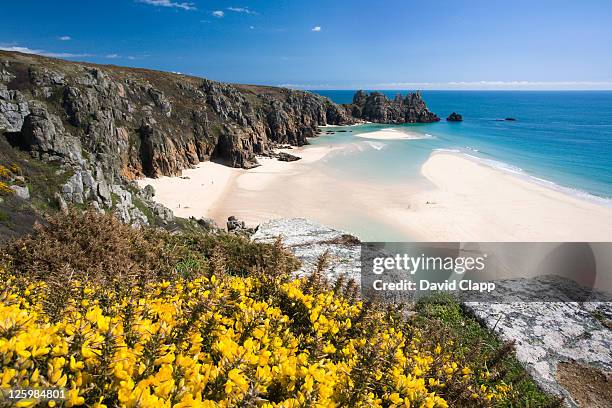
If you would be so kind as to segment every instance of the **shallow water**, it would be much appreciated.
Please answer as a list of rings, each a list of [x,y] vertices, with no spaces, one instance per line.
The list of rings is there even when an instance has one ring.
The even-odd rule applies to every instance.
[[[335,172],[338,177],[356,177],[378,183],[386,183],[419,178],[420,168],[434,150],[441,149],[456,151],[480,160],[485,164],[528,177],[533,181],[610,205],[612,194],[612,92],[524,92],[502,91],[423,91],[422,95],[430,108],[442,118],[439,123],[395,126],[372,124],[358,126],[325,128],[324,132],[333,132],[311,140],[312,145],[354,143],[350,148],[322,162],[328,171]],[[390,127],[428,136],[418,140],[371,140],[353,137],[358,134]],[[350,102],[354,91],[315,91],[339,103]],[[464,121],[459,123],[447,122],[443,119],[452,111],[462,113]],[[383,91],[392,97],[398,91]],[[504,121],[506,117],[516,118],[516,121]]]

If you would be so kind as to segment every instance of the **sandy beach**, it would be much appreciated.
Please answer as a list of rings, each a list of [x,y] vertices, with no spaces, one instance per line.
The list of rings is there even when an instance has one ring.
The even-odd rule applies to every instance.
[[[274,158],[258,157],[261,166],[248,170],[229,167],[215,162],[202,162],[194,168],[184,170],[180,177],[143,178],[137,181],[140,187],[151,185],[156,190],[154,199],[172,210],[174,214],[181,217],[212,218],[221,226],[225,225],[228,216],[235,215],[230,210],[226,199],[230,199],[237,193],[241,191],[248,193],[264,192],[277,185],[281,179],[307,173],[308,165],[320,160],[325,156],[340,147],[310,147],[306,148],[279,149],[280,152],[286,152],[302,158],[295,162],[283,162]],[[282,216],[282,212],[272,213],[257,203],[265,199],[267,195],[263,194],[258,197],[245,197],[245,201],[240,203],[239,207],[243,210],[250,208],[249,201],[253,204],[253,216],[243,218],[249,223],[256,224],[264,220],[260,214],[270,214],[270,216]],[[243,213],[239,210],[238,215]]]
[[[355,134],[356,137],[379,140],[414,140],[428,138],[429,136],[423,134],[396,129],[391,128],[389,129],[383,129],[372,132],[363,133]]]
[[[155,190],[155,200],[163,204],[172,210],[176,216],[183,217],[194,216],[198,218],[203,217],[210,217],[211,208],[216,205],[225,192],[233,184],[233,180],[244,170],[233,168],[212,162],[202,162],[194,168],[183,170],[180,177],[143,178],[137,181],[141,188],[151,184]]]
[[[311,146],[286,150],[303,159],[293,162],[284,162],[271,158],[258,158],[261,166],[248,170],[231,168],[215,163],[202,163],[194,169],[185,170],[182,177],[139,180],[141,187],[151,183],[156,191],[155,199],[172,209],[176,215],[212,218],[223,227],[228,216],[233,215],[253,226],[269,219],[283,217],[301,217],[310,218],[330,226],[352,232],[369,240],[481,241],[612,241],[612,208],[572,196],[510,173],[484,165],[459,154],[434,152],[422,167],[422,181],[391,185],[375,185],[348,177],[342,177],[320,164],[346,149],[354,148],[354,144],[326,146]]]
[[[450,241],[454,240],[475,241],[612,241],[612,208],[592,202],[537,184],[519,176],[495,169],[456,154],[434,153],[422,167],[422,174],[433,184],[433,188],[418,193],[410,199],[410,206],[387,206],[381,210],[388,217],[394,218],[406,228],[413,230],[418,236],[436,241]]]

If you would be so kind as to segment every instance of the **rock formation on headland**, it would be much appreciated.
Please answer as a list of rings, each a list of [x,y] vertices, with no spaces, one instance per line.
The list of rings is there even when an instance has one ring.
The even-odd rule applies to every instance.
[[[380,92],[372,92],[368,94],[365,91],[361,90],[354,95],[352,104],[346,106],[352,116],[358,119],[372,122],[381,123],[399,124],[408,123],[425,123],[436,122],[440,120],[438,116],[429,110],[419,92],[411,93],[404,97],[399,94],[392,100]]]
[[[455,112],[452,112],[447,118],[446,120],[452,122],[459,122],[463,121],[462,115],[459,114]]]

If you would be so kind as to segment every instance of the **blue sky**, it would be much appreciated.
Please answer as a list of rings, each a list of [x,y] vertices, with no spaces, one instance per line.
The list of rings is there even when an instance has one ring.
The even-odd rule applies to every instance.
[[[143,67],[195,75],[223,81],[290,86],[313,89],[612,89],[612,2],[607,0],[529,0],[498,1],[494,0],[381,0],[377,1],[303,0],[250,1],[174,0],[76,0],[54,1],[26,0],[1,0],[0,47],[89,62]]]

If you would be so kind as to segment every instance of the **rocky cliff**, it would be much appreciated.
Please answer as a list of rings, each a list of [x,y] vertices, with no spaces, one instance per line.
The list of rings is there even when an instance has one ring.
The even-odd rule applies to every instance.
[[[440,120],[436,114],[430,111],[421,96],[419,92],[411,93],[404,97],[399,94],[392,100],[380,92],[372,92],[368,94],[364,91],[360,90],[354,95],[352,104],[346,105],[346,108],[351,115],[358,119],[378,123],[402,124],[405,123],[423,123],[436,122]]]
[[[112,156],[112,167],[128,177],[174,175],[184,168],[210,158],[220,159],[235,167],[250,167],[255,161],[255,154],[267,152],[273,142],[304,145],[307,137],[314,136],[317,126],[328,124],[343,124],[351,122],[344,110],[323,97],[311,93],[280,88],[225,84],[204,79],[154,71],[76,63],[35,56],[0,51],[0,130],[17,133],[15,142],[45,155],[75,158],[76,143],[105,163]],[[75,138],[67,144],[64,136]]]
[[[216,160],[235,167],[249,168],[257,165],[256,155],[269,153],[276,144],[303,145],[318,132],[318,126],[330,124],[341,125],[364,121],[384,123],[408,123],[437,121],[438,117],[429,110],[418,92],[391,101],[381,93],[357,91],[352,104],[341,106],[322,96],[308,92],[262,86],[227,84],[191,76],[140,69],[71,62],[28,54],[0,51],[0,166],[18,165],[42,175],[37,185],[45,185],[45,194],[39,197],[33,190],[32,201],[40,199],[44,206],[63,208],[70,204],[93,206],[101,211],[112,210],[125,222],[139,225],[161,219],[165,222],[173,219],[171,212],[151,200],[152,192],[142,192],[132,180],[145,176],[153,177],[178,175],[184,169],[208,160]],[[32,177],[5,172],[8,176],[0,182],[25,197],[37,182]],[[16,152],[22,152],[49,167],[34,166]]]
[[[70,62],[32,55],[0,51],[0,132],[13,147],[21,149],[46,162],[58,164],[66,174],[72,174],[61,190],[58,200],[62,206],[67,202],[80,204],[93,202],[95,206],[102,208],[120,207],[125,201],[127,207],[121,216],[128,222],[145,218],[132,207],[126,182],[142,176],[177,175],[182,170],[203,161],[214,159],[235,167],[249,168],[256,165],[256,154],[268,153],[275,143],[305,145],[308,137],[315,136],[318,126],[329,124],[348,124],[353,120],[344,109],[324,97],[307,92],[271,87],[226,84],[195,77],[148,70]]]

